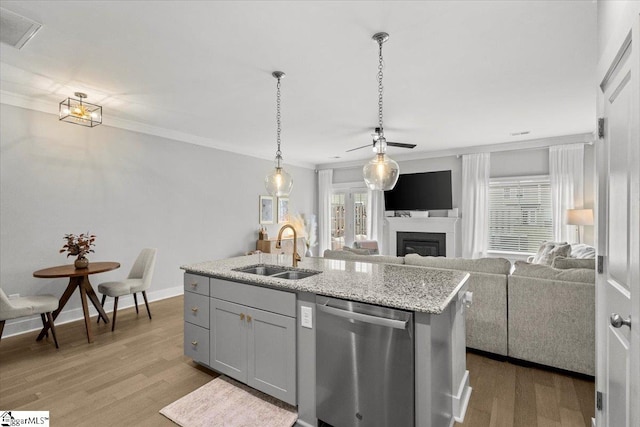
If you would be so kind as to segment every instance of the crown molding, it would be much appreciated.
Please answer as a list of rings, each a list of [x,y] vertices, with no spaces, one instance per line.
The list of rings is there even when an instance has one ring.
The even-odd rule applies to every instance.
[[[454,156],[459,157],[463,155],[477,153],[528,150],[546,148],[557,145],[578,143],[591,144],[595,141],[594,133],[581,133],[568,135],[511,142],[474,146],[470,146],[454,149],[412,153],[401,155],[394,155],[393,157],[397,162]],[[362,167],[368,159],[363,160],[338,163],[329,163],[316,165],[316,170],[349,168],[356,167]]]
[[[273,161],[273,156],[258,156],[248,151],[234,146],[233,148],[220,144],[209,138],[202,137],[187,133],[130,120],[111,116],[103,113],[103,122],[101,126],[107,126],[169,139],[242,155],[265,160]],[[3,90],[0,90],[0,104],[4,104],[27,109],[57,116],[58,115],[51,112],[58,112],[58,104],[50,101],[27,96]],[[309,169],[314,169],[316,164],[305,162],[287,162],[288,165]]]

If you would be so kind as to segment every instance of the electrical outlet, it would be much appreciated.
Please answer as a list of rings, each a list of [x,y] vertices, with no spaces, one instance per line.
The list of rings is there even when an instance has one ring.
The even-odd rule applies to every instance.
[[[15,299],[20,297],[20,294],[18,293],[14,294],[12,294],[8,295],[8,298],[11,299]]]
[[[312,308],[303,306],[301,308],[301,326],[307,328],[312,329],[313,327],[312,314]]]

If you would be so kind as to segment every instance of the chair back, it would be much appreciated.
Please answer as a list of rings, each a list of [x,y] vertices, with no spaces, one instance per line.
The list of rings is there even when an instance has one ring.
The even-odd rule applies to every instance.
[[[148,289],[150,286],[155,264],[157,249],[153,248],[145,248],[140,252],[129,273],[128,279],[141,279],[144,284],[143,289]]]
[[[14,311],[14,307],[11,303],[9,299],[3,290],[0,287],[0,319],[4,319],[4,316],[6,316],[10,314],[10,313]]]

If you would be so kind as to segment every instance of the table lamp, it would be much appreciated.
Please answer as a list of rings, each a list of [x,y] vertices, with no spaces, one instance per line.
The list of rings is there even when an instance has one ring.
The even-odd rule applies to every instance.
[[[574,225],[578,226],[578,243],[582,243],[581,239],[582,231],[582,227],[586,225],[593,225],[593,209],[567,209],[567,219],[566,223],[569,225]]]

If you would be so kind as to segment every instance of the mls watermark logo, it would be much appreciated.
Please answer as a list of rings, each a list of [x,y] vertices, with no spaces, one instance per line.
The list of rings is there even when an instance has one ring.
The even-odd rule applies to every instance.
[[[4,427],[25,426],[38,426],[49,427],[49,411],[4,411],[0,410],[0,426]]]

